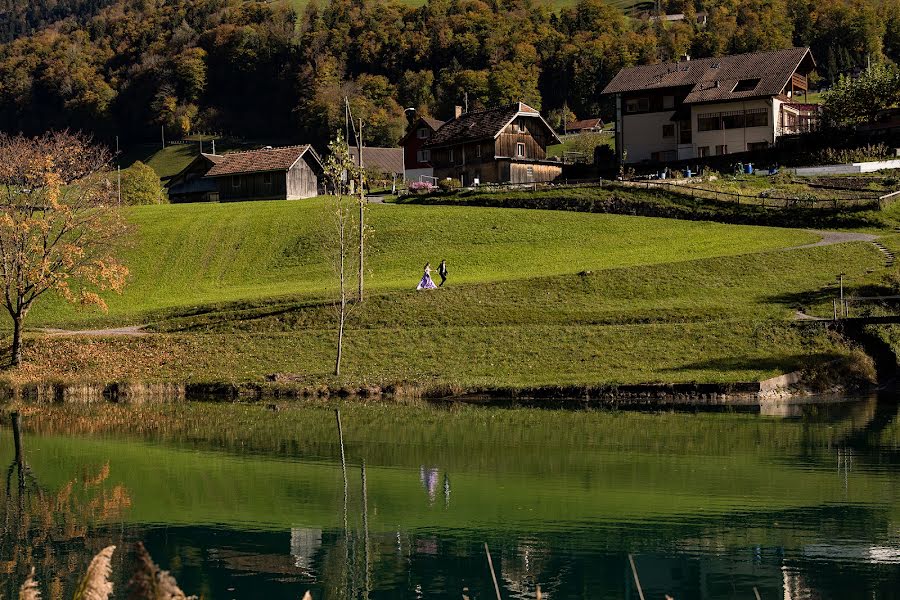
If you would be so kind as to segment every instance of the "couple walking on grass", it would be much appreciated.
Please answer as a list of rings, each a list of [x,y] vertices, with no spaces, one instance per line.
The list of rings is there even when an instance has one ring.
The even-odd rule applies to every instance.
[[[448,270],[446,264],[446,260],[442,260],[438,269],[438,274],[441,278],[440,284],[436,286],[431,277],[431,270],[430,263],[425,264],[423,276],[416,289],[418,290],[427,289],[435,289],[440,286],[443,286],[448,276]]]

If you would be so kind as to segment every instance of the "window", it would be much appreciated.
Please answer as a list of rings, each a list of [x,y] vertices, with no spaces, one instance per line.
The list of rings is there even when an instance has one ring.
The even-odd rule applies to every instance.
[[[526,168],[526,179],[529,183],[534,181],[534,175],[533,166],[529,165]]]
[[[698,122],[697,125],[697,130],[701,132],[704,131],[711,131],[721,129],[721,121],[718,113],[712,113],[708,114],[702,114],[697,117]]]
[[[691,127],[690,120],[684,120],[679,122],[679,144],[690,144],[692,141],[692,132]]]
[[[672,150],[665,150],[667,151],[651,152],[651,160],[657,162],[668,162],[677,160],[677,155],[676,151]]]
[[[709,147],[707,146],[702,146],[697,148],[697,155],[701,158],[709,156]]]
[[[747,147],[748,151],[755,152],[763,151],[767,149],[769,145],[768,142],[750,142]]]
[[[727,145],[716,145],[716,155],[724,155],[728,154],[728,150]]]
[[[664,109],[670,109],[674,108],[675,101],[674,96],[663,96],[662,104]]]
[[[629,113],[649,112],[649,98],[644,97],[644,98],[631,99],[626,101],[626,112]]]
[[[516,156],[519,157],[525,157],[525,144],[520,142],[516,144]]]
[[[475,145],[475,157],[480,158],[482,154],[482,149],[480,144]]]
[[[417,156],[417,160],[421,163],[428,162],[430,159],[430,150],[427,149],[423,150],[419,150]]]
[[[767,109],[762,108],[758,109],[751,109],[744,111],[731,111],[715,113],[698,114],[698,131],[709,131],[727,129],[737,129],[748,127],[766,126],[768,123],[768,116]]]
[[[429,129],[424,127],[418,129],[417,135],[419,139],[427,139],[429,136]]]
[[[745,126],[749,127],[768,126],[768,111],[764,107],[759,109],[751,109],[746,111]]]
[[[450,148],[449,151],[449,163],[452,164],[455,162],[455,155],[454,148]]]
[[[236,189],[240,188],[240,176],[236,175],[231,176],[231,182],[232,188]]]
[[[750,79],[743,79],[738,81],[733,90],[733,92],[748,92],[752,91],[757,87],[760,82],[760,78],[754,78]]]
[[[273,183],[273,174],[271,173],[264,173],[263,176],[263,184],[267,187],[271,187]]]
[[[722,129],[738,129],[744,127],[744,113],[741,111],[733,111],[731,112],[727,112],[721,113],[722,125]]]
[[[663,124],[662,129],[662,138],[673,138],[675,135],[675,124]]]

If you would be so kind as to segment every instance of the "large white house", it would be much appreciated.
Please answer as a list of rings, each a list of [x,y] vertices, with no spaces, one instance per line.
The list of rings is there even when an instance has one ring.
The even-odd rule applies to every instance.
[[[802,94],[804,100],[808,89],[807,76],[816,66],[809,48],[792,48],[784,50],[762,52],[640,66],[621,70],[601,93],[616,97],[616,145],[619,161],[624,163],[667,162],[764,149],[774,144],[779,136],[804,132],[816,128],[818,113],[816,108],[798,100]]]

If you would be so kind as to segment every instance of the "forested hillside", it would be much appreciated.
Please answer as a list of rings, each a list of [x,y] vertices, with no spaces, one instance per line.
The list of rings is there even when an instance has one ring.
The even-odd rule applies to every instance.
[[[72,17],[83,21],[97,13],[100,8],[112,4],[114,0],[0,0],[0,42],[7,42],[63,19]]]
[[[819,65],[819,84],[874,62],[900,59],[900,0],[670,0],[662,5],[667,13],[685,13],[685,20],[664,23],[625,14],[616,6],[597,0],[583,0],[560,10],[541,0],[433,0],[418,7],[399,0],[311,0],[298,12],[293,3],[226,0],[51,0],[32,4],[18,0],[0,0],[7,42],[0,46],[0,129],[30,133],[66,127],[90,131],[107,140],[115,134],[131,140],[157,138],[162,125],[171,138],[196,130],[229,132],[250,138],[301,139],[322,143],[343,118],[341,98],[350,97],[355,113],[365,118],[368,143],[393,144],[402,131],[406,106],[441,118],[468,94],[470,108],[523,100],[551,114],[565,105],[581,118],[604,112],[598,93],[622,66],[673,59],[684,53],[697,57],[805,45],[811,46]],[[709,14],[705,26],[694,17],[699,10]]]

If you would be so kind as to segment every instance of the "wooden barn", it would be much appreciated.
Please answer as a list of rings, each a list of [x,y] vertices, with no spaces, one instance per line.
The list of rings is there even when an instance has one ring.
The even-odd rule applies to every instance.
[[[458,179],[465,186],[489,183],[504,183],[521,184],[552,181],[560,175],[562,168],[561,162],[546,160],[547,145],[560,143],[559,138],[537,110],[521,102],[508,106],[460,114],[440,127],[425,147],[429,149],[435,177],[439,179],[449,178]]]
[[[310,145],[269,148],[259,150],[224,154],[206,173],[205,179],[214,181],[219,201],[291,199],[309,198],[319,194],[322,187],[322,164],[319,157]]]

